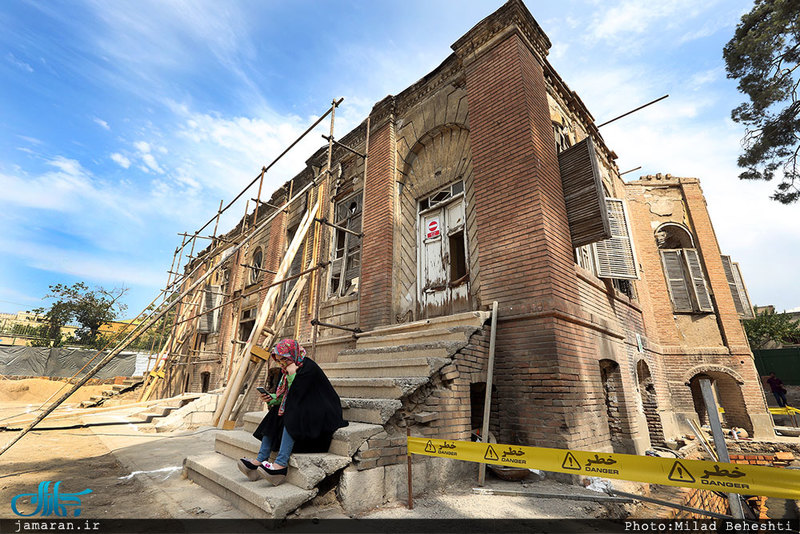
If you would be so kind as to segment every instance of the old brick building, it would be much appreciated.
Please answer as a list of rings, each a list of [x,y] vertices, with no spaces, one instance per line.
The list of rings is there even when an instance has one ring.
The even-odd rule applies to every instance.
[[[382,424],[390,436],[410,416],[415,434],[462,439],[480,424],[485,384],[488,324],[483,324],[493,300],[500,303],[491,426],[499,442],[591,450],[643,453],[649,446],[682,435],[682,415],[704,417],[697,384],[698,375],[712,377],[726,424],[743,427],[758,437],[772,435],[772,425],[740,319],[750,308],[738,266],[720,251],[697,179],[656,175],[625,183],[586,106],[547,62],[550,41],[521,1],[511,0],[452,44],[453,52],[437,69],[406,89],[375,104],[367,121],[338,140],[369,158],[336,148],[330,169],[331,192],[322,191],[327,163],[327,148],[309,157],[306,169],[273,194],[268,204],[279,206],[315,179],[319,181],[285,212],[264,205],[224,236],[231,241],[269,216],[273,221],[243,249],[229,257],[224,243],[199,255],[194,264],[224,265],[212,278],[206,310],[230,298],[231,303],[204,316],[193,335],[183,387],[197,391],[220,387],[230,379],[239,342],[248,338],[258,307],[305,210],[332,197],[335,222],[364,236],[314,224],[292,266],[293,275],[321,261],[331,261],[321,279],[320,322],[362,330],[359,334],[323,326],[314,358],[323,365],[346,403],[348,418]],[[311,276],[283,333],[310,344],[316,287]],[[391,465],[405,458],[389,440],[382,455],[360,457],[362,470]],[[423,374],[388,372],[402,357],[442,360]],[[296,281],[285,283],[284,296]]]

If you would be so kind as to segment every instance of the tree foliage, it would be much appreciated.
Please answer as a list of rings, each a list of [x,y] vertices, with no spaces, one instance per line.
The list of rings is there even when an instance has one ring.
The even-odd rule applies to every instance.
[[[71,286],[61,284],[51,285],[45,299],[53,299],[54,301],[49,308],[39,308],[32,311],[43,315],[47,326],[46,336],[47,344],[51,346],[57,346],[66,341],[94,347],[103,344],[103,339],[99,331],[101,326],[115,319],[126,310],[127,306],[118,300],[128,291],[125,287],[108,290],[101,287],[91,290],[82,282],[78,282]],[[77,322],[80,326],[75,333],[75,337],[64,340],[61,331],[64,326],[72,321]]]
[[[783,313],[776,313],[766,310],[758,314],[752,319],[744,320],[744,327],[752,349],[758,349],[767,348],[772,343],[777,345],[790,344],[796,344],[800,343],[800,325],[789,314]]]
[[[796,0],[756,0],[753,10],[743,16],[732,38],[724,48],[723,54],[726,64],[728,78],[739,80],[738,89],[750,99],[732,111],[733,120],[746,126],[746,132],[743,141],[743,152],[738,159],[738,165],[745,170],[738,176],[742,179],[771,180],[777,176],[780,181],[772,198],[784,204],[790,204],[800,199],[800,170],[798,166],[798,154],[800,150],[800,104],[797,93],[799,78],[797,69],[800,62],[800,3]]]

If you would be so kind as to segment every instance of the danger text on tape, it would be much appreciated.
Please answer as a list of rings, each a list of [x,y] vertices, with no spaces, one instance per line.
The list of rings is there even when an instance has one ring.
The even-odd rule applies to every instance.
[[[753,495],[760,495],[796,499],[800,499],[800,472],[772,467],[743,465],[720,462],[579,451],[547,448],[410,437],[408,441],[408,453],[448,458],[459,460],[535,469],[676,486],[689,487]]]

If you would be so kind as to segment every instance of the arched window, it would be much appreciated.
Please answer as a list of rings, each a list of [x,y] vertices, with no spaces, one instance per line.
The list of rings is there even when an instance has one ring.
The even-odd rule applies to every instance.
[[[694,246],[694,241],[689,230],[677,223],[665,223],[657,228],[654,235],[662,260],[662,264],[674,312],[713,312],[713,308],[699,255]]]
[[[263,265],[264,255],[262,247],[257,247],[254,251],[252,255],[250,267],[251,267],[249,281],[250,284],[254,284],[259,280]]]

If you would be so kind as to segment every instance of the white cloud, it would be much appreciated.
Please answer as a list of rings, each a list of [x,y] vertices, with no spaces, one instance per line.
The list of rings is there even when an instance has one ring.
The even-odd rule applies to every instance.
[[[141,141],[134,143],[134,147],[140,152],[143,154],[149,153],[151,149],[150,144],[146,142],[142,141]]]
[[[30,268],[71,275],[84,279],[88,279],[98,282],[108,282],[117,284],[155,286],[163,283],[164,274],[145,257],[135,260],[129,257],[117,257],[107,254],[86,252],[81,250],[71,250],[58,247],[11,239],[0,236],[0,247],[22,260]]]
[[[105,121],[99,118],[95,117],[93,120],[94,122],[106,130],[110,130],[111,129],[108,123]]]
[[[23,61],[16,58],[13,53],[9,52],[6,56],[6,59],[13,65],[19,69],[25,71],[29,73],[33,73],[34,71],[33,67],[27,63]]]
[[[127,169],[130,167],[131,163],[130,159],[120,153],[112,153],[110,157],[112,160],[125,169]]]

